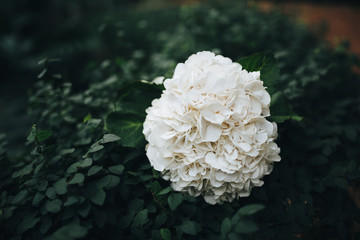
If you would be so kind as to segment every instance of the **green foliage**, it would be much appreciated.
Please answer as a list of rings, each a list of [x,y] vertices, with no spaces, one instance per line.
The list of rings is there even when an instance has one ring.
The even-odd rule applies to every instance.
[[[279,70],[276,61],[272,53],[257,53],[247,57],[242,57],[238,62],[243,68],[249,72],[260,71],[261,79],[264,83],[264,86],[266,86],[267,90],[271,96],[274,94],[278,87],[277,87],[279,79]]]
[[[299,121],[303,118],[298,116],[291,110],[287,100],[282,92],[278,91],[279,73],[279,69],[275,58],[272,53],[257,53],[247,57],[242,57],[238,62],[243,68],[249,72],[260,71],[260,78],[264,83],[264,85],[271,96],[271,115],[270,120],[278,123],[283,122],[288,119],[293,119]]]
[[[168,203],[171,210],[174,211],[181,203],[183,198],[181,194],[177,193],[172,193],[168,198]]]
[[[243,234],[250,234],[256,232],[258,229],[257,225],[253,222],[248,220],[246,217],[250,216],[258,212],[259,211],[264,209],[264,206],[259,204],[251,204],[253,205],[248,205],[239,209],[231,219],[227,218],[226,218],[222,221],[221,228],[221,238],[224,239],[242,239]]]
[[[29,111],[36,125],[31,127],[23,153],[9,159],[6,152],[6,137],[0,134],[0,217],[1,239],[103,239],[123,239],[292,239],[296,237],[307,239],[350,239],[351,226],[359,219],[357,208],[346,191],[350,187],[356,188],[360,165],[359,144],[359,77],[349,69],[359,61],[340,48],[333,51],[321,46],[303,26],[295,25],[278,13],[262,13],[250,8],[213,7],[209,5],[171,9],[165,12],[133,12],[105,20],[104,38],[109,40],[107,48],[118,55],[96,64],[89,62],[89,69],[84,73],[81,68],[76,72],[69,71],[71,79],[81,76],[84,85],[70,84],[67,79],[58,79],[60,68],[68,63],[47,60],[44,73],[34,87],[30,100]],[[286,121],[278,126],[282,161],[274,165],[274,171],[264,179],[264,187],[253,189],[250,197],[221,205],[211,206],[199,198],[190,197],[189,194],[173,192],[168,182],[161,179],[160,174],[152,169],[146,157],[141,129],[146,107],[161,94],[161,86],[135,81],[141,79],[150,80],[173,70],[175,63],[183,61],[192,53],[202,50],[218,51],[234,60],[267,49],[272,49],[280,71],[278,86],[281,91],[273,94],[271,112],[276,121],[298,118],[293,112],[303,116],[303,121]],[[261,65],[257,60],[251,67],[272,75],[277,73],[271,55],[262,55]],[[283,105],[284,99],[291,104]]]
[[[109,131],[118,135],[122,139],[122,145],[125,147],[137,147],[137,148],[141,147],[143,148],[145,144],[144,138],[142,135],[142,130],[143,130],[142,126],[144,119],[134,114],[128,113],[125,114],[120,112],[112,112],[107,116],[106,123],[106,127]]]

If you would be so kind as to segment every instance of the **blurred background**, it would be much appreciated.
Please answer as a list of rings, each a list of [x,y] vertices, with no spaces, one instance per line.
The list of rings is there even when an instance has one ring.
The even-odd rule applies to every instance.
[[[115,60],[119,63],[135,58],[141,58],[152,48],[151,53],[161,50],[162,46],[147,46],[142,40],[143,36],[139,29],[147,29],[151,18],[152,32],[165,32],[172,29],[178,19],[174,17],[177,7],[204,4],[204,1],[186,0],[117,0],[94,0],[90,1],[70,0],[16,0],[14,1],[1,1],[0,10],[0,133],[5,133],[8,137],[10,150],[16,153],[16,145],[24,142],[25,134],[34,122],[27,116],[28,98],[31,94],[31,88],[41,74],[43,67],[38,64],[43,58],[51,58],[63,62],[58,70],[65,81],[71,81],[78,90],[86,87],[88,79],[87,74],[99,63],[106,64],[106,59]],[[289,21],[309,30],[317,40],[325,40],[330,47],[336,48],[341,44],[346,50],[360,56],[360,32],[357,25],[360,21],[360,8],[358,3],[348,0],[284,1],[238,1],[232,4],[239,3],[239,7],[257,9],[263,13],[272,12],[288,15]],[[279,29],[269,29],[269,36],[292,34],[288,32],[283,32]],[[248,53],[245,49],[243,54],[249,54],[256,50],[262,50],[255,44],[249,44]],[[281,45],[269,44],[268,49],[273,50],[281,49]],[[224,4],[229,1],[209,1],[218,4]],[[188,41],[185,34],[181,40],[183,44]],[[167,39],[167,35],[162,34],[155,37]],[[133,45],[140,46],[140,50],[134,49]],[[159,21],[155,20],[159,15],[152,12],[160,13]],[[168,15],[168,21],[161,20]],[[175,64],[171,61],[167,66]],[[146,36],[151,38],[156,35]],[[179,56],[179,61],[184,60]],[[301,45],[297,51],[301,51]],[[187,46],[190,51],[191,47]]]

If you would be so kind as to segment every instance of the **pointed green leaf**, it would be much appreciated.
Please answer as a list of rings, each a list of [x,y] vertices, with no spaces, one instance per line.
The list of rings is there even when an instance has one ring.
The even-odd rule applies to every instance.
[[[111,173],[118,175],[122,175],[124,170],[124,166],[120,164],[121,165],[118,165],[112,166],[108,168]]]
[[[199,227],[197,223],[196,225],[196,222],[188,220],[185,220],[181,226],[181,230],[185,233],[187,233],[187,234],[195,236],[198,232],[199,231]]]
[[[264,82],[264,86],[267,87],[267,90],[271,96],[277,89],[278,82],[279,78],[279,71],[276,60],[272,53],[268,52],[261,52],[250,56],[239,59],[238,62],[243,68],[249,72],[260,71],[260,79]]]
[[[111,189],[117,186],[120,182],[120,177],[113,175],[107,175],[101,179],[97,182],[97,187],[100,189],[104,188],[107,189]]]
[[[79,184],[84,182],[84,175],[81,173],[76,173],[74,176],[74,177],[67,183],[71,185],[72,184]]]
[[[157,195],[160,195],[158,196],[163,195],[164,195],[172,191],[172,188],[170,187],[168,187],[160,191]]]
[[[45,204],[45,207],[49,212],[54,213],[58,213],[61,209],[62,201],[60,199],[57,199],[53,200],[47,200]]]
[[[93,162],[92,158],[87,158],[79,162],[79,167],[84,168],[91,166]]]
[[[94,165],[96,166],[93,166],[89,169],[88,174],[88,176],[90,176],[94,175],[103,169],[103,167],[101,166]]]
[[[244,234],[249,234],[257,231],[258,229],[258,228],[254,222],[246,220],[242,220],[236,224],[234,228],[235,232],[241,233]]]
[[[102,143],[106,143],[115,142],[121,139],[120,138],[120,137],[114,134],[106,134],[101,141]]]
[[[170,194],[170,195],[168,199],[168,203],[170,207],[170,208],[173,212],[181,203],[183,198],[182,195],[182,194],[177,193],[174,193]]]
[[[171,232],[170,230],[166,228],[162,228],[161,230],[160,228],[160,234],[163,240],[171,240]]]
[[[222,223],[221,228],[221,234],[222,236],[226,236],[226,234],[230,232],[232,226],[231,221],[229,218],[225,218]]]
[[[106,129],[111,132],[117,135],[121,138],[121,142],[123,146],[127,147],[131,147],[138,148],[145,146],[145,140],[143,134],[142,134],[144,118],[134,114],[125,114],[118,112],[112,112],[107,116],[106,121]]]
[[[105,191],[101,189],[100,189],[94,193],[91,197],[90,200],[94,203],[101,206],[103,205],[105,201],[106,195]]]
[[[257,213],[259,211],[263,210],[265,208],[264,205],[260,204],[253,204],[245,206],[241,208],[240,208],[236,214],[236,215],[243,216],[251,215]]]
[[[36,137],[36,125],[34,124],[31,129],[29,134],[27,138],[28,143],[30,143],[34,141],[35,141]]]
[[[34,197],[32,203],[33,206],[37,206],[45,197],[45,195],[43,193],[39,192],[37,192]]]
[[[135,217],[133,221],[133,224],[131,224],[135,227],[138,227],[144,225],[148,220],[148,211],[149,210],[145,209],[141,211],[135,216]]]
[[[294,113],[291,109],[285,96],[282,92],[277,92],[272,95],[270,110],[271,117],[270,115],[269,120],[272,121],[279,123],[286,121],[284,120],[292,119],[297,121],[301,121],[302,117],[299,116]]]
[[[47,189],[45,193],[48,198],[52,200],[54,200],[56,197],[56,192],[54,187],[51,187]]]
[[[60,150],[59,155],[61,156],[73,153],[75,150],[75,148],[72,148],[68,149],[64,149]]]
[[[54,186],[56,192],[58,195],[62,195],[66,193],[67,191],[67,187],[68,185],[65,178],[63,178],[59,179],[56,183],[55,181]]]
[[[44,141],[52,136],[52,132],[46,130],[42,130],[38,132],[37,131],[36,137],[37,141],[40,141],[38,142]]]

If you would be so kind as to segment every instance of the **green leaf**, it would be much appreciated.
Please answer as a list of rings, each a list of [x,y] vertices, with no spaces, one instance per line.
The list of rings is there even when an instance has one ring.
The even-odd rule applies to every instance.
[[[252,204],[250,205],[245,206],[241,208],[240,208],[236,214],[237,215],[241,216],[245,216],[252,215],[264,209],[265,208],[264,205],[260,204]]]
[[[163,195],[164,195],[172,191],[172,188],[170,187],[168,187],[160,191],[157,195],[160,195],[158,196]]]
[[[103,167],[101,166],[94,165],[96,166],[93,166],[89,169],[88,174],[88,176],[90,176],[94,175],[103,169]]]
[[[87,228],[79,225],[80,224],[75,223],[71,223],[71,224],[64,226],[57,230],[54,234],[44,240],[64,240],[77,239],[85,237],[87,233]]]
[[[279,77],[279,69],[277,65],[277,62],[272,53],[268,52],[261,52],[250,56],[239,59],[238,62],[243,68],[249,72],[260,71],[260,79],[264,82],[264,86],[266,86],[269,93],[271,96],[277,89]]]
[[[92,118],[91,114],[88,114],[88,115],[84,117],[83,122],[84,123],[85,123],[92,119]]]
[[[59,179],[56,183],[55,181],[54,186],[56,192],[58,195],[62,195],[66,193],[67,191],[67,187],[68,185],[65,178],[63,178]]]
[[[45,159],[44,161],[37,165],[34,170],[34,175],[38,174],[44,165],[45,163]]]
[[[101,141],[101,143],[106,143],[115,142],[120,140],[120,137],[114,134],[106,134]]]
[[[28,230],[33,228],[40,220],[40,218],[38,217],[34,217],[37,215],[35,214],[29,214],[25,216],[22,221],[18,226],[18,233],[22,234],[24,232]]]
[[[107,130],[117,135],[122,139],[121,144],[126,147],[142,148],[145,144],[145,140],[143,134],[142,134],[144,118],[134,114],[125,114],[118,112],[112,112],[107,116],[105,125]]]
[[[45,197],[45,195],[43,193],[39,192],[37,192],[34,197],[32,203],[33,206],[37,206]]]
[[[122,217],[121,216],[120,223],[120,228],[124,229],[125,228],[129,227],[129,226],[131,223],[136,213],[135,211],[130,211],[129,213]]]
[[[45,69],[43,69],[37,77],[38,79],[43,78],[47,71],[46,67]]]
[[[145,224],[148,220],[148,211],[149,210],[145,209],[141,211],[135,216],[135,217],[133,221],[133,222],[132,226],[137,227],[139,227]]]
[[[71,185],[74,184],[79,184],[84,182],[84,175],[81,173],[76,173],[72,179],[67,183]]]
[[[155,181],[151,183],[150,187],[151,191],[155,194],[158,194],[161,190],[161,186],[159,182],[157,181]]]
[[[182,194],[178,193],[172,193],[168,198],[168,203],[170,207],[170,208],[173,212],[181,203],[183,198]]]
[[[104,188],[109,189],[111,189],[117,186],[120,182],[120,177],[113,175],[107,175],[101,179],[97,182],[97,187],[100,189]]]
[[[104,146],[98,143],[93,144],[90,148],[89,153],[92,153],[97,152],[103,149],[104,147]]]
[[[235,232],[241,233],[244,234],[249,234],[257,231],[258,229],[258,228],[254,222],[245,220],[243,220],[236,224],[234,228]]]
[[[71,196],[66,200],[68,201],[64,202],[64,206],[70,206],[75,204],[79,202],[79,198],[72,196]]]
[[[160,234],[163,240],[171,240],[171,232],[170,230],[166,228],[162,228],[161,230],[160,228]]]
[[[36,137],[37,141],[42,142],[40,141],[44,141],[46,140],[52,136],[52,132],[45,130],[39,130],[41,131],[37,132]]]
[[[48,181],[44,179],[42,179],[38,185],[38,191],[45,191],[46,190],[48,185]]]
[[[36,125],[34,124],[31,129],[29,134],[27,138],[28,143],[30,143],[34,141],[35,141],[36,137],[36,130],[37,132],[36,127]]]
[[[39,179],[33,178],[30,179],[23,183],[28,187],[33,186],[39,182]]]
[[[231,221],[229,218],[225,218],[222,222],[221,229],[221,234],[222,236],[226,236],[226,234],[230,232],[232,226]]]
[[[61,156],[73,153],[75,150],[75,148],[72,148],[68,149],[64,149],[60,150],[59,155]]]
[[[270,121],[273,121],[279,123],[283,122],[286,120],[292,119],[296,121],[301,121],[302,117],[299,116],[294,113],[291,109],[285,96],[282,92],[277,92],[272,95],[272,97],[270,111],[271,115],[269,118]]]
[[[121,165],[118,165],[112,166],[108,168],[111,173],[118,175],[122,175],[124,170],[124,166],[120,164]]]
[[[104,204],[106,196],[106,192],[104,190],[100,189],[99,189],[92,195],[91,196],[90,200],[94,203],[100,206],[102,206]]]
[[[60,199],[57,199],[53,200],[47,200],[45,204],[45,207],[49,212],[54,213],[58,213],[61,209],[62,201]]]
[[[77,172],[80,165],[80,162],[76,162],[71,165],[69,167],[66,172],[70,174],[75,173]]]
[[[12,204],[17,204],[24,200],[28,195],[28,191],[24,189],[25,190],[22,190],[19,192],[17,194],[12,200]]]
[[[33,169],[33,164],[29,164],[27,165],[23,168],[21,170],[17,171],[12,174],[12,178],[15,178],[27,175],[31,173]]]
[[[198,224],[197,226],[196,222],[189,220],[185,220],[181,226],[181,230],[185,233],[187,233],[187,234],[195,236],[198,233],[199,229]]]
[[[82,168],[85,168],[91,166],[93,162],[92,158],[87,158],[85,159],[81,161],[80,161],[78,166]]]
[[[47,189],[45,193],[48,198],[52,200],[54,200],[56,197],[56,192],[54,187],[51,187]]]
[[[161,93],[164,88],[158,85],[145,83],[141,81],[134,81],[129,84],[124,85],[118,93],[121,96],[117,104],[118,107],[122,113],[136,115],[144,119],[146,115],[145,110],[148,106],[150,106],[153,99],[160,97]]]
[[[163,212],[161,213],[160,214],[156,216],[155,221],[154,223],[156,227],[159,227],[165,224],[167,220],[167,214]]]

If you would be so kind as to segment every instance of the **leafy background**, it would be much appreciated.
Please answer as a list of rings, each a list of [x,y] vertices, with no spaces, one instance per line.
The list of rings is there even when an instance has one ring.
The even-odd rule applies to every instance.
[[[46,1],[38,0],[30,12],[25,0],[22,6],[9,1],[2,3],[1,14],[3,29],[0,42],[2,70],[2,77],[9,80],[3,86],[3,99],[12,99],[10,92],[23,97],[26,89],[30,89],[28,107],[20,102],[11,108],[14,118],[3,122],[9,134],[0,136],[0,239],[101,239],[106,234],[107,239],[319,239],[357,239],[359,227],[359,175],[360,89],[359,77],[350,69],[360,61],[346,51],[346,44],[331,50],[303,25],[293,22],[278,12],[263,13],[253,6],[211,3],[146,11],[142,9],[130,10],[127,2],[95,1],[84,3],[77,1]],[[144,153],[145,142],[141,133],[141,124],[145,116],[143,111],[161,92],[161,87],[142,83],[138,80],[151,80],[158,76],[171,76],[176,63],[184,61],[190,54],[202,50],[210,50],[236,60],[254,53],[269,50],[273,52],[280,68],[279,87],[295,112],[304,118],[301,122],[289,120],[279,125],[278,143],[281,148],[282,161],[274,165],[274,171],[264,179],[265,186],[253,190],[250,197],[218,206],[207,205],[202,199],[171,191],[168,182],[162,180],[158,172],[152,170]],[[45,58],[37,67],[37,60]],[[114,132],[125,137],[119,138]]]

